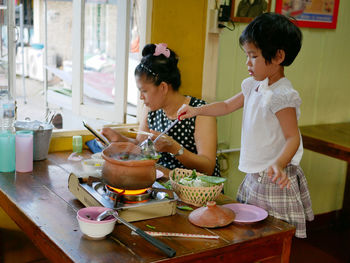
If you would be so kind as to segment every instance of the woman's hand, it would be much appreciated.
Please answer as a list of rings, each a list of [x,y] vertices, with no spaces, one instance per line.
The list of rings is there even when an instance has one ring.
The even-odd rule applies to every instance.
[[[155,147],[156,151],[161,152],[167,152],[175,154],[179,149],[180,147],[178,143],[171,137],[167,135],[164,134],[159,138],[155,144]],[[150,130],[152,134],[154,134],[152,138],[154,140],[160,133],[160,132],[152,130]]]
[[[185,118],[190,118],[198,115],[198,108],[189,106],[190,105],[184,104],[179,108],[177,114],[180,120],[187,119]]]
[[[290,185],[291,183],[289,178],[281,166],[275,163],[268,168],[268,175],[271,180],[279,185],[282,190],[285,187],[290,188]]]
[[[110,142],[119,142],[124,140],[121,140],[121,135],[117,132],[115,131],[110,128],[103,128],[101,132],[103,136],[104,135]]]

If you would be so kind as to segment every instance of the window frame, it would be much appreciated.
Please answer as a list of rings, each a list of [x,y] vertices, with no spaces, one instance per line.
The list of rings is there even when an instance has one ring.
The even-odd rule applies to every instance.
[[[17,40],[15,38],[16,29],[15,18],[15,1],[8,0],[6,4],[7,6],[7,23],[8,51],[8,92],[10,97],[16,99],[16,66],[15,49]]]
[[[84,44],[85,0],[73,0],[73,25],[72,50],[77,50],[80,52],[73,52],[72,57],[72,112],[81,116],[86,116],[106,119],[104,120],[120,123],[126,121],[127,91],[128,85],[127,78],[128,60],[129,56],[128,52],[129,48],[130,21],[131,1],[125,0],[118,1],[117,10],[117,25],[118,47],[116,47],[116,61],[120,61],[123,63],[116,63],[116,67],[115,76],[118,81],[116,81],[115,94],[119,95],[114,97],[114,106],[112,109],[113,115],[110,110],[103,107],[94,107],[84,104],[83,100],[84,84],[83,77],[84,63],[83,59],[84,55]]]

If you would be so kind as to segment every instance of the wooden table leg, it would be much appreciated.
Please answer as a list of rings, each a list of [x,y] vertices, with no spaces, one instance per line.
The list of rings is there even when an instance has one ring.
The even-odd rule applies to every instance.
[[[350,227],[350,162],[348,162],[347,165],[346,177],[344,194],[343,201],[343,206],[341,214],[341,226],[346,227]]]
[[[293,235],[287,236],[284,238],[283,243],[283,247],[282,251],[281,260],[280,262],[285,263],[289,263],[290,259],[291,248],[292,244],[292,240],[294,233]]]

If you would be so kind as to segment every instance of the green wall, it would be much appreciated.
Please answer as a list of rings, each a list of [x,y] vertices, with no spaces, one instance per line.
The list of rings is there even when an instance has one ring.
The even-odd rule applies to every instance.
[[[297,58],[291,66],[286,68],[286,75],[291,81],[302,97],[301,116],[298,125],[306,125],[326,123],[332,123],[350,121],[350,86],[350,51],[349,47],[350,37],[350,17],[345,10],[350,10],[350,1],[340,1],[337,29],[322,29],[302,28],[303,36],[303,46]],[[313,209],[316,214],[324,213],[341,208],[345,183],[346,163],[320,154],[305,150],[301,165],[306,175],[313,204]],[[247,24],[243,23],[237,23],[234,31],[223,30],[220,36],[219,59],[217,89],[217,100],[223,100],[240,91],[241,81],[248,76],[244,53],[239,46],[238,41],[240,34]],[[224,143],[231,148],[236,148],[240,146],[240,135],[242,110],[226,116],[218,118],[218,125],[219,143]],[[245,176],[237,170],[239,153],[233,153],[225,155],[229,160],[230,169],[224,174],[229,180],[224,189],[228,195],[235,197],[238,186]],[[272,11],[274,11],[275,1],[272,1]]]

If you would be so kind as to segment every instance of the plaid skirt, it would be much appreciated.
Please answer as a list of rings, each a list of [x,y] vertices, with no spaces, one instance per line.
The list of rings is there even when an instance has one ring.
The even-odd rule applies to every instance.
[[[299,238],[306,238],[306,220],[311,221],[315,218],[312,209],[311,200],[305,176],[300,166],[288,165],[285,170],[291,182],[291,185],[289,189],[285,188],[281,189],[278,184],[272,182],[267,174],[267,170],[259,173],[248,173],[239,187],[237,195],[237,200],[242,203],[246,203],[258,206],[266,210],[268,214],[277,218],[285,221],[295,226],[296,230],[295,236]]]

